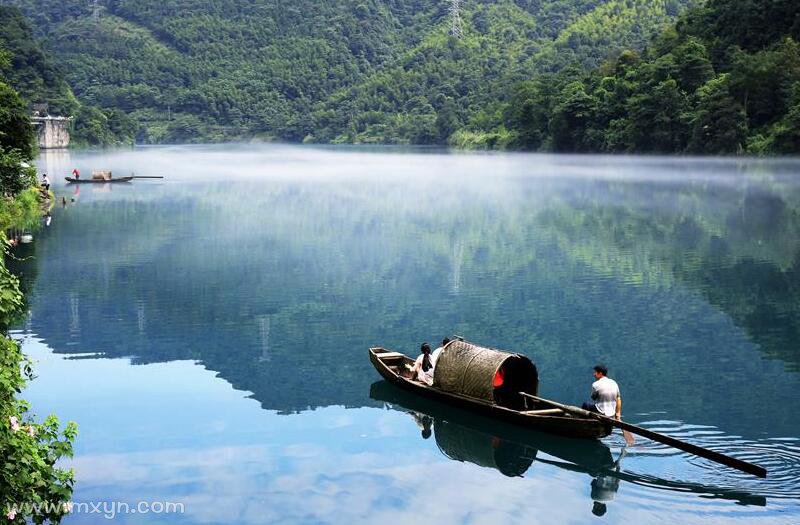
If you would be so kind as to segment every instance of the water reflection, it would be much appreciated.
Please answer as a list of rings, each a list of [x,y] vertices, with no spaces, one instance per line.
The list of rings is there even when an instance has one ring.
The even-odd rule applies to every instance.
[[[536,462],[557,466],[562,469],[588,475],[591,513],[603,516],[616,497],[622,482],[679,492],[691,492],[710,497],[731,500],[743,505],[766,506],[766,497],[745,491],[728,489],[634,473],[623,469],[623,460],[628,456],[647,455],[649,451],[638,446],[628,447],[623,443],[615,453],[602,441],[561,438],[524,429],[493,420],[409,393],[385,381],[379,381],[370,386],[370,398],[382,402],[387,409],[408,413],[421,430],[421,438],[428,439],[432,434],[440,451],[447,458],[496,470],[504,476],[535,476],[534,467]]]
[[[358,349],[376,344],[413,349],[421,338],[456,331],[476,340],[529,354],[545,373],[543,388],[553,396],[577,402],[585,395],[586,370],[597,360],[606,360],[622,383],[633,412],[669,410],[675,418],[713,424],[741,434],[768,424],[781,436],[797,427],[789,409],[764,414],[750,409],[751,395],[736,386],[743,381],[760,391],[769,405],[800,408],[796,395],[798,358],[800,233],[796,210],[800,194],[791,180],[752,181],[733,179],[711,185],[693,180],[507,179],[487,194],[481,181],[365,179],[320,183],[302,178],[295,180],[232,180],[225,182],[143,183],[115,188],[112,195],[87,192],[86,199],[61,211],[39,241],[40,254],[21,271],[41,274],[31,324],[60,352],[80,351],[134,357],[138,363],[197,358],[241,389],[251,391],[266,407],[289,412],[333,403],[359,407],[372,372]],[[698,400],[720,392],[726,410],[709,412]],[[269,379],[286,367],[298,371],[282,389]],[[756,201],[772,206],[769,211],[752,212]],[[653,400],[651,391],[673,393]],[[678,377],[663,370],[692,371]]]
[[[646,471],[657,473],[653,486],[664,487],[685,468],[701,493],[737,500],[756,494],[797,497],[800,462],[796,441],[800,382],[800,182],[797,162],[639,159],[513,155],[405,155],[305,148],[228,146],[151,148],[124,152],[72,153],[68,159],[45,157],[57,194],[67,204],[52,211],[52,225],[39,233],[35,245],[20,246],[12,266],[23,278],[32,310],[27,326],[58,354],[128,357],[134,365],[175,361],[197,361],[237,389],[249,393],[265,409],[286,415],[329,406],[366,407],[380,404],[366,394],[376,376],[366,357],[366,348],[377,344],[411,353],[421,342],[452,333],[530,356],[539,365],[543,395],[579,404],[588,389],[590,366],[604,360],[622,387],[627,420],[658,427],[701,444],[709,440],[722,452],[758,451],[753,463],[773,462],[776,482],[759,491],[750,482],[655,447],[629,452],[617,474],[609,450],[588,454],[580,447],[556,447],[554,457],[589,456],[558,463],[590,476],[585,488],[602,473],[625,482],[631,459],[653,458]],[[77,167],[88,174],[94,168],[168,177],[164,182],[140,181],[105,192],[60,185],[59,177]],[[524,476],[545,460],[548,441],[521,441],[504,439],[503,449],[523,444],[533,462]],[[706,489],[732,479],[745,496]],[[484,461],[497,465],[488,433]],[[525,462],[506,463],[509,472],[516,472]],[[649,484],[638,475],[631,483]]]
[[[627,448],[623,448],[613,465],[613,469],[607,472],[600,473],[591,481],[591,499],[593,500],[592,513],[597,516],[604,516],[608,510],[607,505],[614,500],[619,489],[621,480],[619,474],[622,460],[627,453]]]

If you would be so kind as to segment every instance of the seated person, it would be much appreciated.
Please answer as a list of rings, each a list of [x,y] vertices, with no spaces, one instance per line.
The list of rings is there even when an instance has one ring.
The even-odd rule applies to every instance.
[[[410,369],[412,379],[415,379],[430,386],[433,386],[433,364],[431,360],[431,349],[427,342],[421,345],[421,355],[416,359],[414,364]]]
[[[603,415],[607,417],[612,417],[618,420],[621,418],[622,401],[619,386],[614,380],[607,377],[608,370],[603,364],[599,364],[594,367],[594,378],[597,380],[592,384],[591,395],[591,401],[587,402],[582,405],[583,409]]]
[[[444,348],[450,342],[450,338],[444,338],[442,342],[441,346],[434,350],[431,356],[432,363],[435,369],[436,364],[440,355]]]

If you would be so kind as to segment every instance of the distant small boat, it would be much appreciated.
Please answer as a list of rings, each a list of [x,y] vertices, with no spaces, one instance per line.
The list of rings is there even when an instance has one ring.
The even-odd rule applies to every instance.
[[[116,183],[127,183],[132,181],[136,177],[132,176],[128,176],[124,177],[120,177],[105,179],[83,178],[65,177],[66,181],[70,183],[91,183],[95,184]]]

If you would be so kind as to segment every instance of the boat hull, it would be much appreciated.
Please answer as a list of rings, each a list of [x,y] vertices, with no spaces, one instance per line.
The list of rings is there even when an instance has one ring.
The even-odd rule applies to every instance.
[[[73,177],[65,177],[65,180],[69,183],[83,184],[86,183],[94,184],[117,183],[128,183],[132,181],[134,177],[132,175],[127,177],[123,177],[113,178],[108,180],[102,179],[77,179]]]
[[[597,439],[610,435],[612,426],[595,419],[586,419],[564,415],[534,415],[504,407],[490,402],[446,392],[403,377],[391,366],[395,364],[401,365],[414,363],[407,355],[397,359],[396,354],[381,348],[371,348],[369,352],[371,362],[381,376],[398,387],[427,398],[434,399],[496,419],[539,431],[572,438]],[[391,362],[381,357],[381,353],[394,355]]]

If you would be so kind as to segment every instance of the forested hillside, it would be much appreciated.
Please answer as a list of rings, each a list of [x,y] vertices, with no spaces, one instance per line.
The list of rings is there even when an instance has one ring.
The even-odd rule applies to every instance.
[[[642,55],[630,50],[588,75],[567,73],[537,78],[516,86],[513,97],[505,107],[505,124],[517,145],[524,148],[584,152],[630,152],[724,154],[800,154],[800,4],[795,0],[709,0],[704,6],[690,10],[680,17],[677,24],[655,38]]]
[[[111,145],[131,142],[134,138],[138,125],[117,108],[102,109],[80,102],[74,95],[54,57],[42,49],[33,34],[31,26],[22,14],[14,7],[0,6],[0,51],[7,55],[8,60],[0,63],[0,78],[14,88],[24,99],[28,106],[39,103],[48,103],[50,114],[59,115],[69,115],[74,117],[72,137],[74,143],[80,145],[96,144]]]
[[[387,142],[446,143],[455,131],[466,127],[478,131],[475,139],[487,145],[507,145],[514,140],[502,127],[502,109],[513,85],[534,75],[571,68],[579,70],[595,67],[611,54],[627,47],[641,48],[686,3],[645,0],[611,0],[604,2],[580,0],[558,0],[550,2],[465,2],[463,38],[450,37],[447,19],[437,25],[416,45],[406,50],[393,62],[354,86],[334,94],[315,114],[318,140],[344,142]]]
[[[462,2],[463,37],[450,36],[449,2],[442,0],[364,0],[356,3],[343,0],[159,0],[10,0],[31,19],[47,50],[58,60],[78,99],[107,110],[120,110],[139,123],[138,140],[145,142],[181,142],[250,138],[354,142],[445,143],[459,129],[477,130],[500,144],[513,143],[513,137],[504,136],[502,108],[514,84],[542,72],[592,67],[624,47],[640,48],[690,1],[686,0],[469,0]]]
[[[65,77],[81,104],[76,130],[85,142],[108,143],[127,135],[149,143],[251,139],[346,143],[407,143],[583,152],[705,153],[795,153],[800,151],[800,5],[794,0],[708,0],[704,3],[687,0],[463,0],[460,35],[453,35],[450,2],[442,0],[363,0],[360,4],[341,0],[104,0],[12,0],[30,18],[51,59],[33,44],[18,20],[0,24],[14,48],[16,85],[26,97],[46,98],[58,107],[77,107]]]

